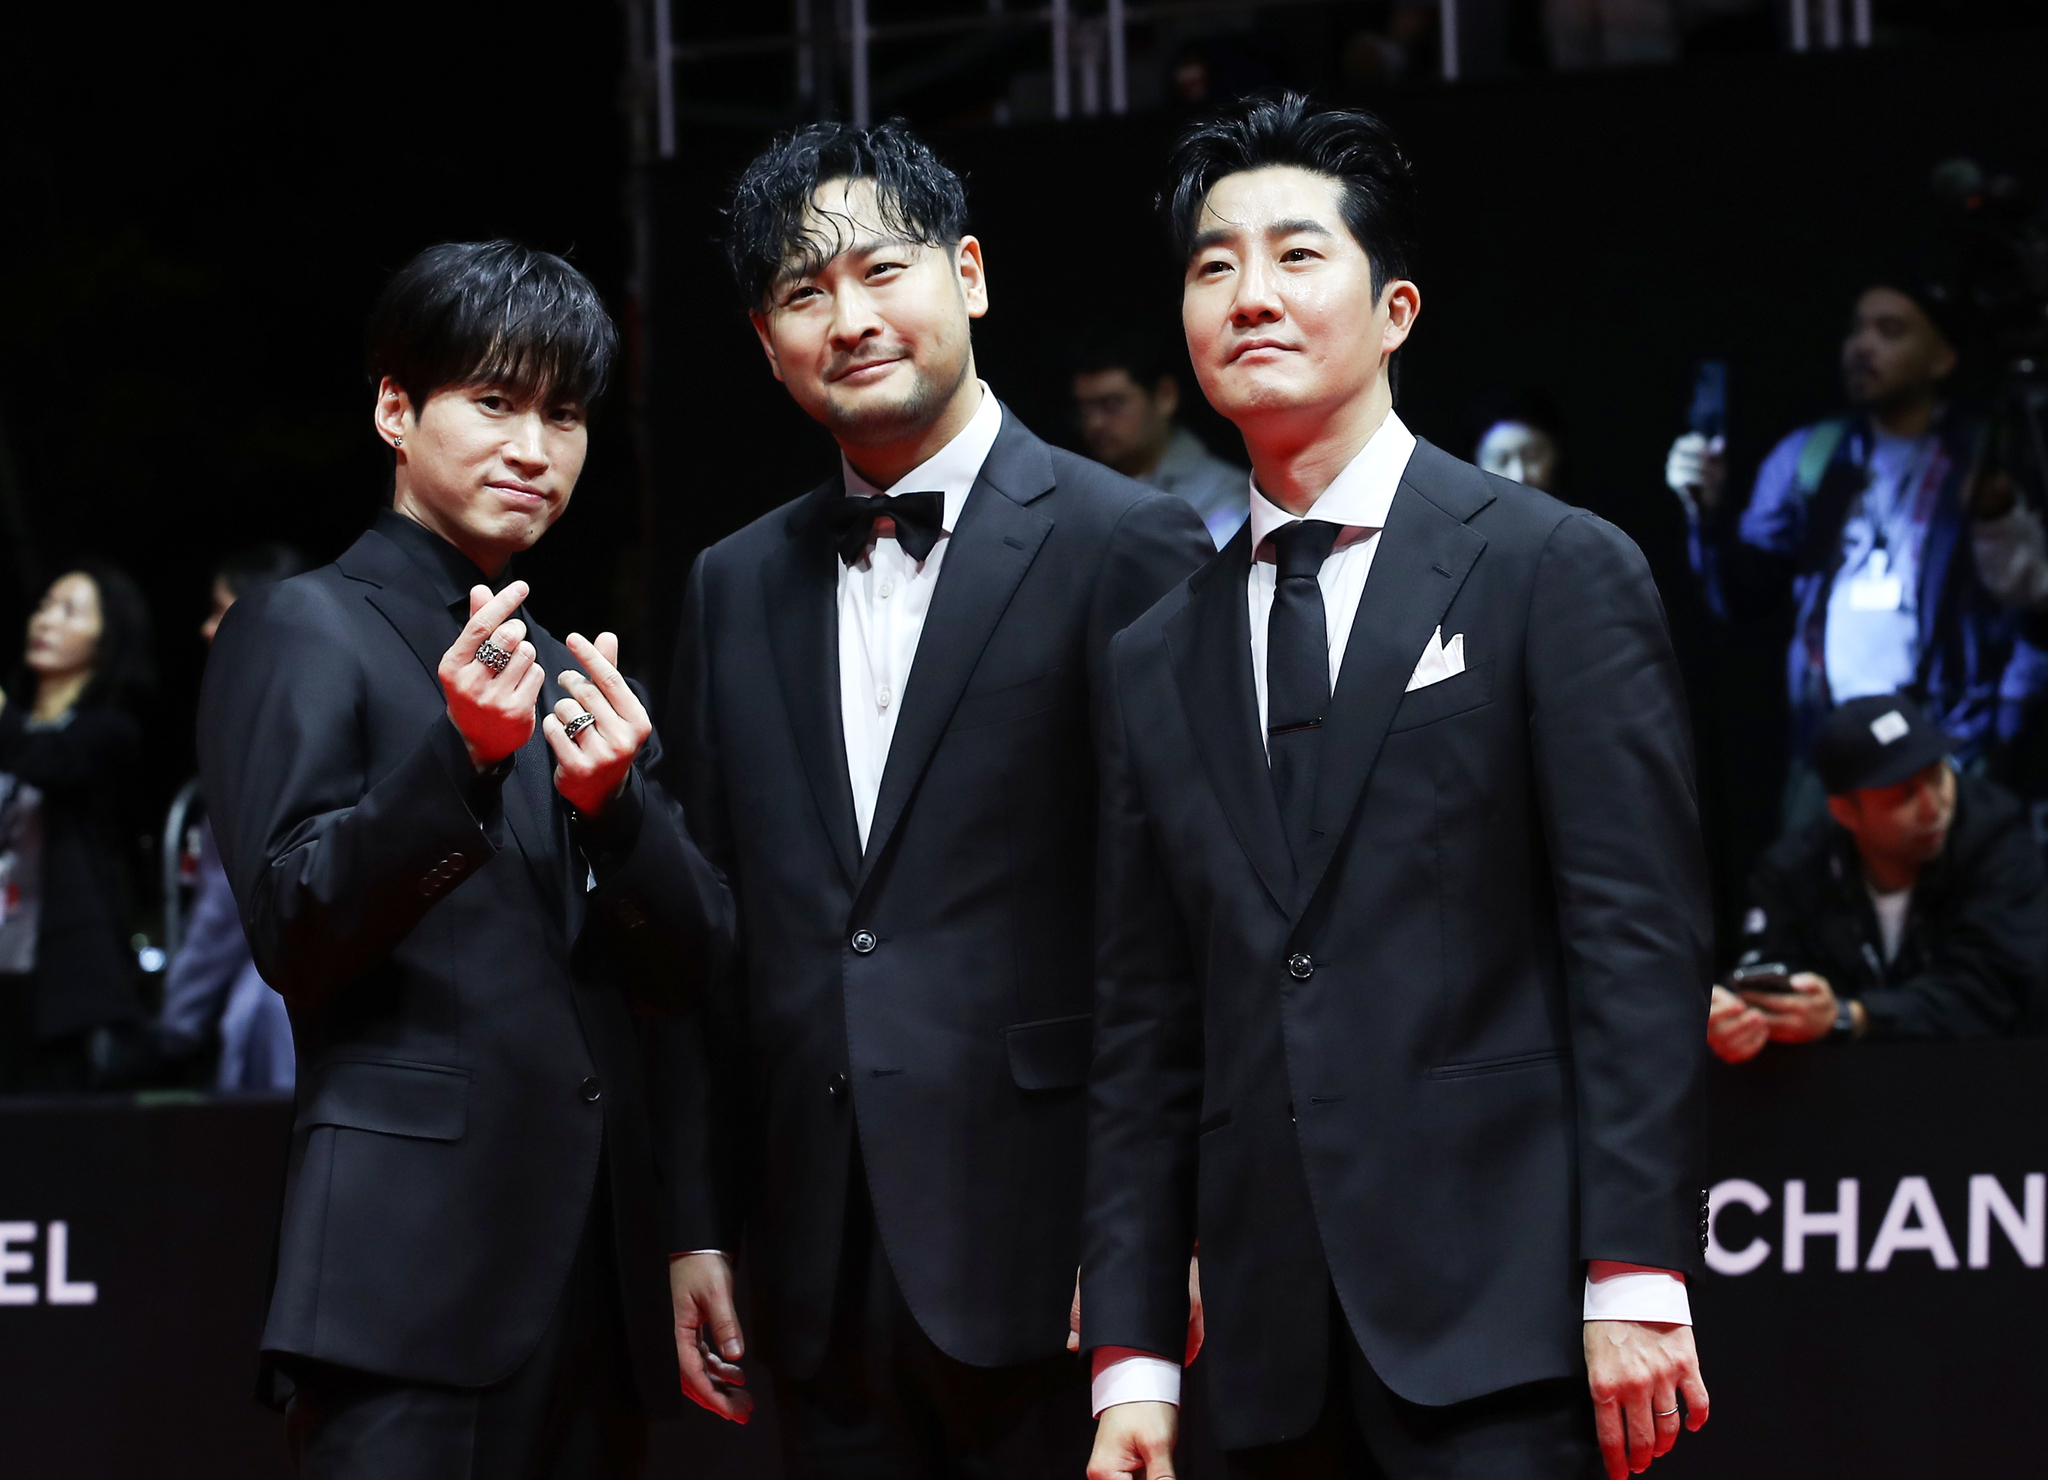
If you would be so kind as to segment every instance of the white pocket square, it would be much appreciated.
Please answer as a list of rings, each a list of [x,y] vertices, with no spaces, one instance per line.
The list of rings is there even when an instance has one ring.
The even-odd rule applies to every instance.
[[[1465,671],[1463,633],[1456,634],[1446,644],[1439,626],[1432,635],[1406,687],[1409,692],[1441,682]]]

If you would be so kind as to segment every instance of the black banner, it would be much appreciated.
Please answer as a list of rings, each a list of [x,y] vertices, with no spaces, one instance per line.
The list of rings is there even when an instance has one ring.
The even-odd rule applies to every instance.
[[[2048,1365],[2048,1191],[2048,1042],[1768,1050],[1756,1065],[1712,1075],[1713,1272],[1693,1284],[1693,1308],[1716,1417],[1652,1471],[1668,1476],[1858,1475],[1859,1480],[2037,1472],[2048,1449],[2048,1415],[2038,1384]],[[147,1476],[154,1480],[266,1480],[286,1474],[278,1418],[252,1401],[255,1360],[289,1107],[276,1101],[156,1103],[77,1101],[0,1104],[0,1472],[12,1480]],[[654,1476],[772,1479],[779,1469],[767,1423],[743,1431],[700,1414],[656,1434]]]

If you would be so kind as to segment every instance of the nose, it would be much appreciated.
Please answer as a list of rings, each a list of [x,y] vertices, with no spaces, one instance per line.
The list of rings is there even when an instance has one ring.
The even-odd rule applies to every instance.
[[[1237,276],[1237,285],[1232,304],[1232,322],[1241,328],[1276,322],[1284,316],[1284,309],[1278,291],[1278,277],[1263,260],[1254,257],[1245,262]]]
[[[843,353],[852,351],[865,340],[880,335],[880,325],[869,296],[857,286],[849,286],[834,294],[831,339],[833,350]]]
[[[537,470],[544,469],[550,461],[546,450],[544,419],[538,411],[531,411],[515,419],[509,431],[505,448],[505,455],[508,462],[522,469]]]

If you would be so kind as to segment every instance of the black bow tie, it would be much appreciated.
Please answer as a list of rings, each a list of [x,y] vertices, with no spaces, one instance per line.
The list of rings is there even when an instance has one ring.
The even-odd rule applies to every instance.
[[[901,495],[851,495],[829,500],[823,519],[843,560],[849,565],[858,564],[872,539],[873,524],[880,517],[893,519],[898,543],[911,558],[922,563],[934,548],[943,531],[944,495],[938,492],[915,492]]]

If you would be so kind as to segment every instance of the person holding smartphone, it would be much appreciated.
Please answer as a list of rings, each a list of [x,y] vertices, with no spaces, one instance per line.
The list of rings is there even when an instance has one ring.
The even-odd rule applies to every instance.
[[[2048,879],[2019,803],[1993,781],[1958,772],[1948,757],[1955,741],[1902,693],[1853,699],[1830,714],[1813,753],[1813,766],[1828,791],[1827,816],[1772,847],[1755,871],[1740,961],[1728,985],[1715,987],[1707,1035],[1713,1051],[1728,1062],[1746,1062],[1770,1043],[1981,1037],[2021,1031],[2039,1012],[2048,947]]]

